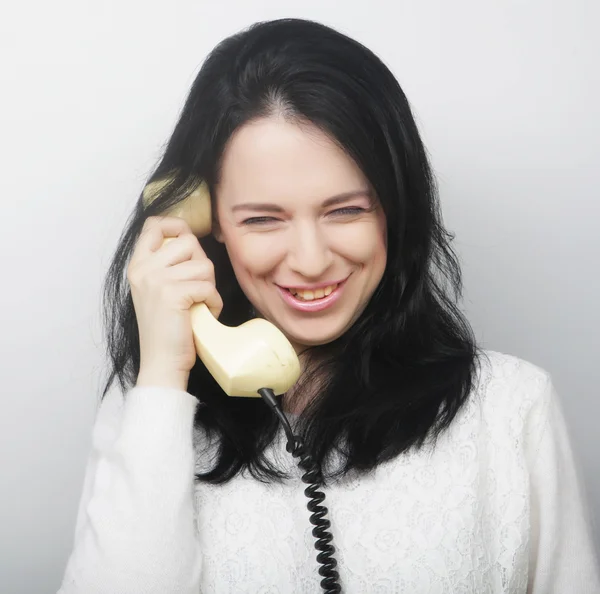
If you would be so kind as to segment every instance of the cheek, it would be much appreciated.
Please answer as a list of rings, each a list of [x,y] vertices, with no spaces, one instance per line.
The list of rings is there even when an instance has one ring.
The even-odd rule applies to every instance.
[[[336,251],[351,261],[363,264],[367,266],[378,265],[382,262],[385,267],[387,249],[386,244],[385,227],[382,228],[378,221],[372,223],[349,226],[336,236]]]
[[[355,241],[352,249],[356,260],[366,264],[385,259],[386,250],[384,242],[378,237],[369,237],[371,238]]]
[[[279,263],[283,257],[282,242],[276,242],[266,234],[262,236],[258,235],[237,236],[233,235],[226,238],[226,243],[227,249],[234,271],[239,279],[246,278],[250,276],[263,276],[269,274]]]
[[[382,276],[387,262],[387,232],[386,219],[382,212],[379,211],[373,234],[372,257]]]

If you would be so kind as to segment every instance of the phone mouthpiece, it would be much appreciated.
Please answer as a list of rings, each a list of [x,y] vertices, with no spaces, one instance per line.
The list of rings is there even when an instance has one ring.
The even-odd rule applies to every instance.
[[[263,388],[270,388],[276,396],[287,392],[298,380],[300,373],[300,364],[295,350],[280,330],[270,322],[261,318],[252,319],[237,327],[226,326],[217,321],[205,304],[198,304],[191,307],[192,327],[196,349],[200,358],[225,393],[230,396],[253,397],[260,397],[259,390]]]

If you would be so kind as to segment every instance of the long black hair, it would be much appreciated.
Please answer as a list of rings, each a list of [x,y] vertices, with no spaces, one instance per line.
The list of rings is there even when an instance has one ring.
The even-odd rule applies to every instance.
[[[140,198],[124,232],[108,272],[104,295],[104,315],[111,369],[105,392],[116,377],[124,390],[134,385],[139,369],[139,338],[134,309],[126,278],[126,267],[146,217],[160,212],[183,197],[200,179],[207,181],[213,197],[218,193],[220,164],[226,144],[237,129],[252,120],[277,114],[297,122],[309,122],[323,130],[356,162],[373,187],[385,213],[387,226],[387,263],[383,278],[361,316],[345,334],[330,344],[313,348],[302,386],[320,389],[300,417],[299,428],[316,460],[325,466],[335,455],[339,463],[325,476],[368,470],[434,438],[447,428],[474,388],[481,353],[469,325],[456,305],[462,293],[462,277],[458,259],[450,244],[453,237],[443,226],[435,180],[408,102],[395,77],[379,58],[358,42],[322,24],[298,19],[284,19],[257,24],[223,41],[211,52],[199,71],[160,162],[148,181],[177,172],[174,183],[146,210]],[[217,483],[227,481],[244,469],[260,480],[275,480],[285,476],[264,453],[278,431],[278,421],[260,399],[226,397],[199,359],[190,374],[188,390],[207,405],[198,407],[194,425],[218,446],[212,467],[197,476],[198,480]],[[225,305],[219,320],[233,326],[254,317],[251,305],[240,288],[223,245],[210,237],[201,240],[204,250],[215,265],[217,286]]]

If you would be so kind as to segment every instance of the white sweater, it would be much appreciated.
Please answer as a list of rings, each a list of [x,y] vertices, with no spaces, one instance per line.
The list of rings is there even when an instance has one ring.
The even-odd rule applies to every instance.
[[[547,372],[518,358],[487,351],[492,365],[485,363],[477,389],[434,449],[430,446],[395,459],[366,476],[345,478],[325,490],[343,592],[347,594],[499,594],[600,594],[597,555],[592,545],[590,525],[561,408]],[[247,476],[238,476],[223,486],[194,485],[194,470],[209,463],[199,447],[203,437],[192,429],[197,399],[187,393],[169,389],[134,387],[124,398],[116,389],[102,402],[93,432],[93,441],[76,526],[74,545],[59,594],[314,594],[321,592],[300,469],[285,450],[283,434],[269,453],[291,470],[295,478],[283,484],[263,484]]]

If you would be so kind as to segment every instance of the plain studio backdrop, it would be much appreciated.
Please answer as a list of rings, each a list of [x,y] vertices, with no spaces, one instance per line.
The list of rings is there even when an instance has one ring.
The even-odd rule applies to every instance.
[[[373,49],[395,73],[410,100],[437,173],[446,225],[454,232],[465,275],[464,308],[484,346],[522,357],[550,371],[561,395],[594,518],[596,538],[600,541],[600,418],[599,279],[599,258],[600,38],[597,34],[600,11],[598,0],[506,0],[286,1],[142,0],[91,2],[34,0],[5,7],[0,26],[2,73],[0,100],[2,185],[1,371],[0,457],[2,476],[0,495],[0,585],[7,594],[56,593],[70,549],[104,362],[100,317],[100,286],[121,229],[178,116],[188,89],[204,57],[219,40],[258,20],[292,16],[316,19],[349,34]]]

